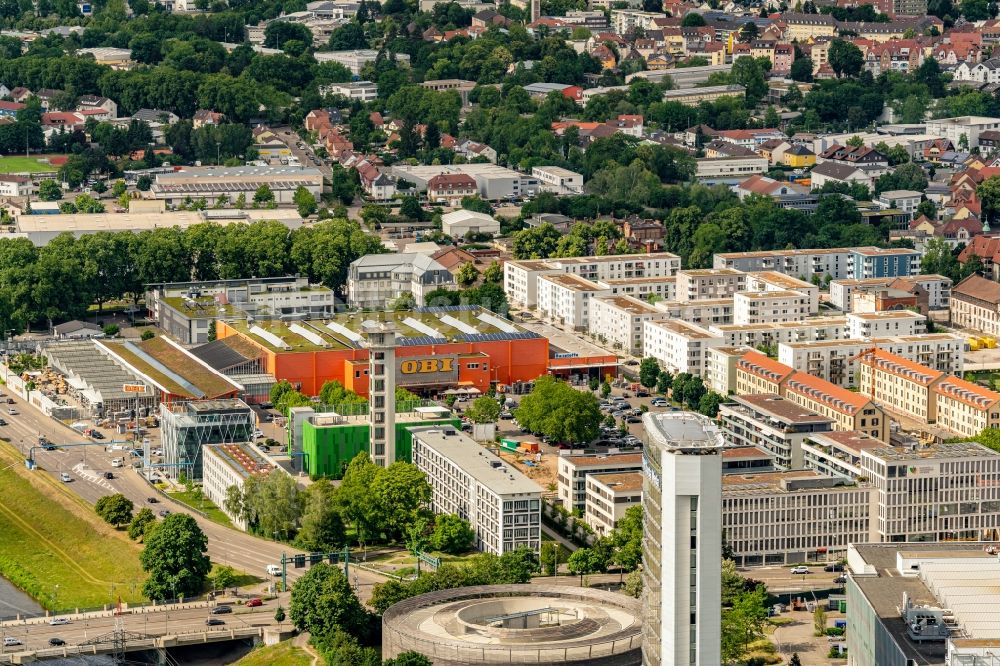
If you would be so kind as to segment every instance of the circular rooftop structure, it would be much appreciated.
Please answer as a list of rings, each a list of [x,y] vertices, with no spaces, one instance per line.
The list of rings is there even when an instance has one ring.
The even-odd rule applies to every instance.
[[[620,594],[587,588],[550,585],[497,585],[466,587],[432,592],[402,601],[389,608],[383,615],[383,658],[390,658],[410,649],[428,656],[436,666],[455,666],[473,664],[552,663],[598,666],[638,666],[641,662],[641,605],[639,600]]]

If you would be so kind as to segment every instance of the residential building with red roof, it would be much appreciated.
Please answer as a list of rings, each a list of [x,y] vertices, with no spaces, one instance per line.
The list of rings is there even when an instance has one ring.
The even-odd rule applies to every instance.
[[[877,405],[868,397],[833,384],[827,381],[802,372],[796,372],[785,380],[783,395],[803,407],[819,414],[834,418],[836,430],[859,430],[886,442],[889,436],[888,419],[883,409]]]
[[[937,424],[964,437],[975,437],[985,429],[1000,427],[1000,393],[954,376],[949,376],[932,387],[937,401]]]
[[[736,395],[772,394],[781,395],[783,391],[784,382],[794,373],[794,369],[775,360],[757,351],[749,351],[736,362]]]
[[[439,203],[446,203],[450,205],[459,205],[464,197],[478,195],[479,191],[477,181],[472,176],[464,174],[439,174],[427,181],[427,196],[429,201]]]
[[[910,416],[925,423],[934,423],[936,419],[936,402],[933,388],[947,376],[944,372],[933,369],[884,350],[878,349],[863,355],[858,365],[859,393],[870,397],[878,403],[892,411]]]

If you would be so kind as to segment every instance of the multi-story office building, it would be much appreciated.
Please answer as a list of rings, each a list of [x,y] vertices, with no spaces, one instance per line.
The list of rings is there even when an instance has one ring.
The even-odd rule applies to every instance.
[[[851,543],[871,540],[872,488],[835,477],[825,476],[813,471],[798,470],[758,474],[726,474],[722,480],[722,519],[723,533],[738,566],[780,565],[842,557]]]
[[[1000,427],[1000,393],[954,376],[948,376],[936,384],[932,389],[936,399],[937,425],[952,431],[963,437],[975,437],[985,429]]]
[[[733,325],[743,325],[773,322],[801,321],[810,315],[810,296],[796,291],[745,291],[734,294],[733,317]]]
[[[728,448],[723,451],[722,458],[722,468],[723,474],[744,474],[775,471],[773,456],[757,447],[742,447],[738,448]]]
[[[532,168],[531,175],[538,180],[541,189],[561,195],[580,194],[583,190],[583,175],[558,166],[541,166]]]
[[[926,316],[907,310],[894,310],[878,312],[853,312],[847,314],[848,329],[847,334],[848,338],[865,339],[894,336],[905,336],[926,333]]]
[[[942,372],[932,369],[891,353],[879,350],[875,350],[865,354],[859,364],[859,393],[869,396],[888,410],[910,416],[926,423],[933,423],[936,419],[936,396],[933,389],[946,375]]]
[[[450,427],[413,428],[413,462],[425,474],[432,489],[431,509],[437,514],[456,514],[467,520],[476,534],[477,549],[499,555],[526,546],[537,551],[541,542],[541,487],[457,429]]]
[[[644,415],[643,420],[648,439],[642,453],[645,478],[643,493],[644,526],[643,547],[643,583],[644,587],[643,666],[716,666],[721,663],[721,563],[722,523],[721,455],[723,439],[716,425],[708,418],[691,413],[671,412]]]
[[[594,456],[560,456],[557,466],[557,496],[567,510],[573,511],[577,510],[586,511],[586,479],[591,474],[617,474],[635,472],[642,470],[642,455],[637,453],[625,453]]]
[[[746,279],[746,290],[751,291],[793,291],[807,295],[809,299],[809,313],[814,314],[818,312],[819,302],[819,287],[809,282],[775,271],[761,271],[748,273]]]
[[[161,442],[164,454],[164,463],[176,474],[185,473],[189,479],[200,480],[202,476],[204,446],[210,444],[232,444],[252,441],[252,435],[256,427],[256,416],[247,404],[237,399],[217,399],[168,404],[160,403]],[[146,459],[151,459],[147,450]]]
[[[746,272],[759,271],[774,271],[802,279],[809,279],[815,275],[821,278],[828,276],[833,279],[907,276],[918,274],[920,253],[903,248],[891,248],[860,247],[856,248],[803,249],[723,253],[714,255],[713,268],[730,268]]]
[[[958,146],[960,142],[968,145],[969,149],[977,147],[979,143],[979,137],[982,132],[1000,129],[1000,118],[976,116],[962,116],[929,120],[926,124],[926,133],[938,137],[946,138],[951,141],[953,145]]]
[[[540,317],[552,323],[557,323],[564,327],[576,330],[588,330],[591,304],[597,297],[610,295],[610,290],[592,281],[573,274],[556,273],[539,277],[537,285],[537,306]]]
[[[606,536],[615,529],[619,520],[623,517],[628,508],[641,505],[642,497],[643,475],[638,472],[611,474],[591,474],[586,477],[586,501],[584,513],[584,521],[593,528],[598,537]]]
[[[226,514],[234,524],[245,531],[248,527],[243,517],[232,512],[225,506],[229,488],[235,486],[242,489],[247,478],[251,476],[265,476],[273,471],[274,467],[263,458],[251,445],[243,443],[231,444],[208,444],[203,447],[203,460],[202,489],[204,496]]]
[[[756,348],[762,345],[775,346],[784,343],[818,340],[840,340],[848,337],[848,322],[846,317],[816,317],[796,322],[776,322],[747,325],[732,324],[711,326],[710,330],[721,337],[723,346],[748,346]]]
[[[589,332],[616,349],[640,356],[644,354],[643,333],[644,322],[661,320],[669,317],[668,313],[646,302],[630,296],[605,296],[593,298],[590,302]]]
[[[859,430],[884,441],[888,439],[889,432],[888,419],[883,409],[867,397],[832,384],[816,377],[800,372],[796,372],[784,382],[784,390],[781,395],[807,409],[822,415],[831,417],[835,421],[834,429],[848,431]]]
[[[376,83],[369,81],[353,81],[341,83],[332,83],[320,86],[319,91],[321,95],[325,95],[342,96],[348,99],[357,99],[363,103],[372,101],[376,99],[378,95],[378,88]]]
[[[643,322],[643,337],[645,354],[656,359],[662,367],[673,373],[684,372],[700,376],[704,373],[706,349],[715,346],[721,346],[722,340],[707,329],[678,320],[665,320]]]
[[[834,422],[832,418],[816,414],[776,394],[731,396],[731,401],[720,405],[719,417],[727,445],[738,447],[756,447],[764,451],[773,458],[774,467],[780,470],[804,469],[802,444],[809,437],[816,433],[832,431]]]
[[[427,255],[418,253],[364,255],[351,263],[348,270],[347,290],[349,306],[364,308],[383,308],[405,293],[411,294],[419,305],[425,304],[425,295],[437,289],[455,289],[454,275],[442,265]]]
[[[965,339],[957,334],[945,333],[935,333],[909,336],[879,337],[868,340],[854,339],[783,343],[778,346],[778,359],[783,364],[843,387],[854,387],[858,385],[857,373],[860,353],[873,348],[886,351],[935,370],[950,374],[959,374],[963,371]]]
[[[746,289],[746,275],[740,271],[728,269],[695,269],[677,271],[677,300],[683,302],[709,299],[728,298]]]
[[[680,268],[680,257],[670,253],[593,256],[543,260],[508,261],[504,263],[504,289],[511,303],[523,307],[535,307],[537,303],[537,282],[540,276],[561,273],[571,274],[593,281],[618,280],[631,280],[650,277],[660,278],[674,276]]]

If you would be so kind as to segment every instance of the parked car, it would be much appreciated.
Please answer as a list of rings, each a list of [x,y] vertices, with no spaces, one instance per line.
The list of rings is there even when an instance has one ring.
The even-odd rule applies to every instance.
[[[7,424],[7,423],[4,419],[0,418],[0,426],[6,426]]]
[[[51,646],[64,646],[66,642],[62,639],[57,637],[53,637],[48,640],[48,644]]]
[[[209,612],[214,615],[229,614],[233,612],[231,606],[225,605],[218,605]]]
[[[626,421],[627,423],[634,424],[641,423],[642,421],[641,417],[636,415],[632,415],[627,417]]]
[[[247,601],[245,605],[248,607],[259,607],[263,605],[263,601],[259,598],[252,598]]]
[[[225,621],[220,618],[211,617],[213,618],[207,618],[205,622],[206,626],[213,626],[226,625]]]
[[[91,432],[90,437],[96,440],[101,440],[105,439],[104,435],[99,431],[95,430]]]
[[[794,575],[805,574],[810,574],[810,569],[806,566],[796,566],[791,569],[790,573]]]

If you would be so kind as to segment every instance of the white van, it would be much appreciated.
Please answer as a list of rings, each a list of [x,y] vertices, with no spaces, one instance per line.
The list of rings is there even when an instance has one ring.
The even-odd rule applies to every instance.
[[[6,636],[3,640],[3,645],[6,647],[22,645],[21,641],[17,638]]]
[[[124,464],[122,459],[120,458],[116,458],[112,460],[112,467],[115,468],[119,468],[123,467]]]
[[[275,576],[281,575],[282,570],[280,566],[276,564],[270,564],[266,566],[266,571],[268,575]]]

